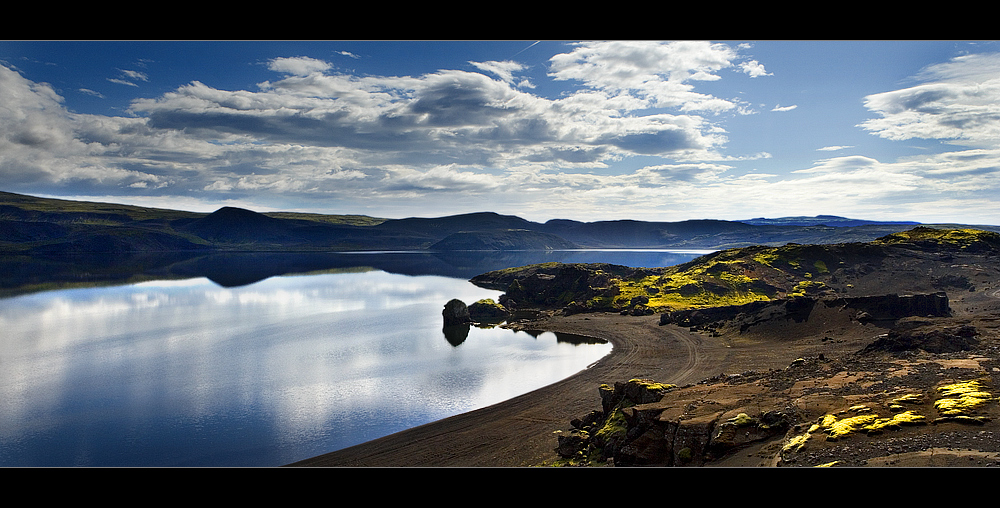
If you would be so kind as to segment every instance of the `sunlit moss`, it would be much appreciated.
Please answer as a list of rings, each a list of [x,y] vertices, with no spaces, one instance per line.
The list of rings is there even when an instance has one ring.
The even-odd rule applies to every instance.
[[[796,436],[789,440],[782,448],[782,452],[797,452],[801,450],[806,444],[811,437],[811,433],[807,432],[806,433]]]
[[[753,260],[760,264],[771,267],[779,260],[779,257],[775,251],[771,250],[767,250],[754,255]]]
[[[921,404],[923,400],[922,394],[910,393],[912,394],[906,394],[902,396],[896,398],[892,400],[893,403],[900,404],[906,403],[913,404]]]
[[[629,380],[629,384],[634,384],[642,386],[649,390],[658,391],[668,390],[672,389],[677,386],[673,384],[669,384],[661,383],[644,379],[633,378]]]
[[[824,290],[828,288],[826,284],[820,281],[805,280],[797,283],[787,295],[791,297],[800,296],[805,296],[810,293],[815,293]]]
[[[881,417],[866,405],[858,405],[850,408],[843,413],[856,413],[855,416],[839,419],[832,415],[825,415],[818,425],[827,435],[827,440],[834,441],[852,433],[862,432],[868,434],[880,433],[885,429],[897,429],[903,426],[912,425],[920,425],[926,423],[926,417],[913,411],[907,411],[895,414],[890,417]]]
[[[891,417],[885,418],[879,418],[863,428],[866,432],[871,433],[881,432],[884,429],[888,428],[895,429],[905,425],[918,425],[926,422],[926,417],[911,410],[896,414]]]
[[[974,245],[988,245],[994,247],[1000,246],[1000,233],[967,228],[961,229],[939,229],[927,227],[917,227],[908,231],[895,233],[876,239],[873,243],[887,245],[905,243],[934,243],[939,245],[962,249],[967,249]]]
[[[941,398],[934,402],[935,409],[943,416],[969,416],[969,412],[986,404],[993,398],[991,393],[982,390],[982,385],[977,379],[938,387]]]
[[[624,437],[627,431],[627,424],[621,406],[616,407],[606,419],[604,425],[594,434],[599,442],[606,442],[612,439],[620,438]]]
[[[754,419],[745,413],[740,413],[726,422],[737,426],[744,426],[752,424],[754,421]]]
[[[834,422],[824,429],[827,434],[827,440],[836,440],[851,433],[859,431],[864,427],[874,422],[878,417],[874,414],[864,414],[833,421]]]
[[[739,305],[755,301],[768,300],[776,296],[775,292],[760,280],[746,273],[746,269],[729,262],[712,262],[705,265],[699,265],[683,270],[677,269],[669,270],[662,275],[652,275],[630,280],[613,279],[617,282],[617,294],[612,299],[612,306],[623,308],[639,297],[649,298],[645,305],[655,311],[734,305]],[[603,300],[594,304],[607,302]]]

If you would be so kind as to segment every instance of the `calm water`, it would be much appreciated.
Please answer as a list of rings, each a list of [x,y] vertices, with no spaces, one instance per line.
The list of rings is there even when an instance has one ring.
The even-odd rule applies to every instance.
[[[567,336],[470,327],[467,336],[443,333],[440,310],[449,299],[497,298],[500,293],[475,287],[466,278],[504,265],[515,266],[546,260],[581,262],[601,261],[638,266],[661,266],[688,261],[697,253],[594,251],[526,254],[519,258],[442,258],[423,253],[352,254],[303,259],[268,258],[276,268],[265,270],[262,257],[186,260],[147,264],[130,270],[165,274],[163,280],[17,294],[0,300],[0,466],[277,466],[374,439],[400,430],[499,402],[570,376],[610,352],[610,345]],[[258,275],[223,273],[219,266],[254,266]]]

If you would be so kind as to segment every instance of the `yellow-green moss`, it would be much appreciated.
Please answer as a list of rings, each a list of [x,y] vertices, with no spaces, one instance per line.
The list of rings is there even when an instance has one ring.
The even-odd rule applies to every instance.
[[[745,274],[738,268],[734,268],[722,263],[712,263],[707,266],[699,266],[685,270],[672,270],[663,275],[653,275],[634,280],[625,280],[613,279],[612,282],[617,284],[617,295],[611,298],[613,305],[620,307],[627,306],[635,297],[645,297],[649,299],[645,305],[655,311],[674,310],[743,304],[761,300],[768,300],[777,295],[767,293],[758,279]]]
[[[595,433],[595,437],[601,442],[605,442],[610,439],[623,437],[627,431],[627,424],[620,406],[616,407],[606,419],[604,426]]]
[[[798,296],[805,296],[809,293],[814,293],[822,290],[827,289],[827,285],[820,281],[804,280],[795,285],[787,295],[791,297]]]
[[[844,436],[862,429],[863,427],[873,423],[878,417],[873,414],[864,414],[837,420],[824,429],[828,436],[827,440],[836,440]]]
[[[942,386],[937,389],[941,397],[933,403],[935,408],[942,416],[957,416],[961,415],[968,416],[971,411],[988,403],[993,397],[990,392],[983,391],[981,382],[977,380],[971,380]]]
[[[862,432],[869,434],[879,433],[888,428],[895,429],[907,425],[919,425],[926,422],[926,417],[913,411],[907,411],[895,414],[889,417],[881,417],[866,405],[856,405],[841,413],[855,413],[855,416],[839,419],[833,415],[825,415],[819,424],[817,430],[822,429],[827,435],[827,440],[834,441],[851,433]]]
[[[672,389],[677,386],[673,384],[669,384],[661,383],[644,379],[633,378],[629,380],[629,383],[641,385],[650,390],[667,390]]]
[[[886,245],[904,243],[914,243],[919,242],[923,243],[932,242],[939,245],[955,247],[964,249],[974,244],[986,244],[995,246],[1000,245],[1000,233],[966,228],[962,229],[938,229],[927,227],[918,227],[911,230],[892,234],[876,239],[873,243]]]
[[[885,418],[879,418],[862,429],[870,433],[880,432],[886,428],[890,428],[894,429],[906,425],[918,425],[926,422],[926,417],[911,410],[896,414],[891,417]]]
[[[753,256],[753,260],[758,263],[767,266],[772,267],[779,260],[779,256],[777,254],[774,250],[768,250],[756,254]]]
[[[796,436],[789,440],[782,448],[782,452],[798,452],[806,445],[807,441],[811,438],[811,434],[807,432],[801,435]]]
[[[896,398],[892,400],[893,403],[900,404],[906,403],[913,404],[921,404],[923,401],[923,396],[920,394],[910,393],[912,394],[906,394],[902,396]]]
[[[738,415],[730,419],[726,422],[737,426],[737,427],[749,425],[754,423],[754,419],[745,413],[739,413]]]
[[[485,299],[481,299],[475,302],[475,303],[483,305],[487,305],[492,307],[496,307],[502,309],[504,309],[504,307],[492,299],[491,298],[487,298]]]

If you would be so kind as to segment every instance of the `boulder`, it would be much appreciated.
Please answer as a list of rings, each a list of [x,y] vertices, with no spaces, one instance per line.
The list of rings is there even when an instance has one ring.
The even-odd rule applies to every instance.
[[[445,327],[458,325],[472,322],[467,305],[459,299],[453,299],[446,303],[442,312]]]

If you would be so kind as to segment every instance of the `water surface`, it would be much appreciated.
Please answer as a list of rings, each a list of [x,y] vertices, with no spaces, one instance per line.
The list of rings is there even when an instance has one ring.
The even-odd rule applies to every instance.
[[[479,264],[460,257],[447,260],[424,253],[325,255],[323,263],[283,257],[276,268],[263,267],[263,257],[185,260],[143,271],[167,277],[137,283],[27,292],[0,301],[0,466],[271,466],[282,465],[380,437],[404,429],[499,402],[568,377],[610,352],[610,345],[574,337],[476,328],[448,334],[442,329],[441,308],[452,297],[470,303],[481,298],[497,298],[501,293],[474,287],[464,275],[505,261],[481,255]],[[580,253],[566,253],[565,257],[592,260]],[[224,266],[242,266],[247,269],[226,273]],[[646,254],[663,260],[670,253]],[[283,274],[291,265],[299,275]]]

